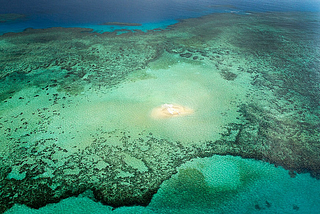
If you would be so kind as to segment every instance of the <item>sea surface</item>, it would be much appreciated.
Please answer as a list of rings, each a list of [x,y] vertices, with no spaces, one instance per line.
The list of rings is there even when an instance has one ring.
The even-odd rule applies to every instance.
[[[102,213],[208,214],[216,213],[319,213],[320,206],[320,1],[314,0],[255,0],[107,0],[28,0],[0,1],[0,213]]]
[[[115,28],[98,26],[103,23],[108,22],[140,23],[144,25],[139,28],[144,30],[162,27],[175,23],[180,19],[198,17],[212,13],[239,13],[241,14],[250,12],[293,11],[319,11],[320,5],[319,1],[315,0],[310,0],[302,1],[296,0],[274,1],[261,0],[253,1],[247,0],[235,1],[231,0],[223,1],[201,0],[197,1],[189,0],[166,0],[156,1],[152,0],[148,1],[144,0],[131,1],[125,0],[110,0],[106,1],[98,0],[91,1],[85,0],[79,1],[75,0],[65,1],[61,0],[55,1],[40,0],[22,1],[19,0],[7,1],[2,0],[0,14],[6,14],[11,13],[25,15],[19,19],[1,23],[0,28],[0,33],[21,31],[27,28],[69,27],[90,27],[99,31],[111,31]]]

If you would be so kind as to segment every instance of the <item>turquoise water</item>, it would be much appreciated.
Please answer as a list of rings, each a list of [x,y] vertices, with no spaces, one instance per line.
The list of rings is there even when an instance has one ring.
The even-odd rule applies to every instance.
[[[318,1],[210,1],[144,1],[56,1],[34,0],[26,2],[15,0],[3,3],[0,11],[0,213],[318,213],[320,209],[320,89],[320,6]]]

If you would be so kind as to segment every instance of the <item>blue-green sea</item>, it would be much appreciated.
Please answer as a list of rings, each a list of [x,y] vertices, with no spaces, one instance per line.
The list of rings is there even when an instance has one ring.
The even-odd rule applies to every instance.
[[[167,214],[258,213],[320,213],[320,14],[320,2],[316,0],[253,1],[245,0],[139,0],[135,1],[121,0],[75,0],[63,1],[25,0],[0,1],[0,213],[12,214],[39,213],[143,213]]]

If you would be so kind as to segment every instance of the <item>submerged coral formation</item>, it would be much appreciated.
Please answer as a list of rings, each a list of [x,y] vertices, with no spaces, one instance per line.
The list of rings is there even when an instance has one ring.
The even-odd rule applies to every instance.
[[[214,14],[199,18],[184,20],[164,30],[124,33],[119,35],[115,32],[99,34],[88,29],[72,28],[28,29],[19,33],[8,33],[0,36],[0,143],[0,212],[7,210],[15,204],[23,204],[36,208],[91,190],[96,200],[115,207],[126,205],[147,205],[162,183],[178,171],[177,167],[194,158],[201,158],[216,155],[231,155],[266,161],[286,168],[292,177],[299,173],[309,173],[315,178],[320,178],[320,134],[319,53],[320,41],[318,15],[314,13],[264,13],[247,15],[225,14]],[[205,179],[199,170],[188,169],[179,171],[184,180],[190,175],[200,179]],[[155,106],[165,116],[175,116],[171,119],[157,120],[150,117]],[[268,207],[268,203],[259,202],[255,208]]]

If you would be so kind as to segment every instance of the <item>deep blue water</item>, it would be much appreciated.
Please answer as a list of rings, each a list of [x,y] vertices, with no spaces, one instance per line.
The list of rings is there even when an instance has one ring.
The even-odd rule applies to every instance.
[[[38,28],[44,28],[60,26],[63,27],[91,27],[97,30],[108,30],[98,25],[105,22],[121,22],[140,23],[144,24],[140,29],[147,29],[159,27],[164,27],[169,24],[174,24],[176,20],[181,19],[200,16],[215,12],[227,12],[240,13],[253,12],[276,11],[320,11],[320,0],[286,0],[282,1],[276,0],[182,0],[88,0],[57,0],[53,1],[43,0],[0,0],[0,14],[12,13],[23,14],[27,16],[23,19],[2,23],[0,23],[0,34],[10,31],[21,31],[27,27]],[[109,30],[113,29],[108,26]]]

